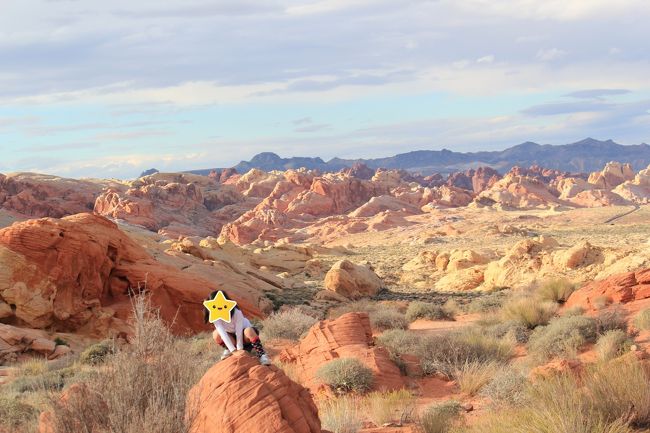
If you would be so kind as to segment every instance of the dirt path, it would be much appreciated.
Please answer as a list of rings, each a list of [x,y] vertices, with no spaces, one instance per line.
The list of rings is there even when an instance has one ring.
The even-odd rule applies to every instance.
[[[629,215],[639,210],[642,207],[639,205],[634,205],[634,208],[610,218],[602,223],[605,224],[610,224],[617,220]]]
[[[441,321],[417,320],[410,324],[409,330],[416,331],[421,334],[430,335],[438,335],[450,332],[450,331],[459,330],[470,326],[476,322],[479,318],[481,314],[470,314],[466,315],[457,316],[455,321]]]

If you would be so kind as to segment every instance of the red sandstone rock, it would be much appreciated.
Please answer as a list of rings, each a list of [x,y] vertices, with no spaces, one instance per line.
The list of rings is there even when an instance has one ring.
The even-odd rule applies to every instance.
[[[126,332],[129,328],[126,324],[130,311],[130,291],[150,293],[152,305],[159,308],[162,316],[178,332],[204,330],[201,315],[201,301],[214,288],[226,287],[248,315],[259,316],[261,299],[256,287],[264,282],[227,271],[218,274],[219,278],[208,281],[190,272],[186,272],[158,262],[113,223],[100,216],[91,214],[80,214],[60,219],[31,220],[15,224],[0,231],[0,299],[16,308],[10,322],[37,328],[49,327],[61,330],[80,330],[104,335],[110,332]]]
[[[588,310],[598,310],[596,304],[604,299],[614,303],[626,303],[644,299],[650,298],[650,268],[635,272],[629,272],[615,275],[600,281],[594,281],[584,286],[572,293],[566,303],[566,308],[579,306]]]
[[[194,421],[189,433],[323,433],[318,416],[317,409],[308,390],[287,377],[282,370],[274,366],[262,366],[257,359],[246,354],[232,356],[214,365],[189,392],[187,402],[187,417]]]
[[[399,369],[390,359],[388,352],[383,348],[373,346],[372,331],[367,313],[347,313],[336,319],[321,321],[313,326],[297,346],[286,349],[280,354],[280,360],[295,365],[301,382],[316,394],[324,385],[320,383],[316,377],[316,373],[320,366],[329,361],[340,358],[356,358],[372,370],[374,375],[374,389],[382,391],[400,389],[404,387],[405,383]]]

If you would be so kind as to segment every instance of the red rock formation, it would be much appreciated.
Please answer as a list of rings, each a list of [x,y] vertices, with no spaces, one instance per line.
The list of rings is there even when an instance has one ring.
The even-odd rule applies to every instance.
[[[317,409],[308,390],[287,377],[282,370],[274,366],[262,366],[257,359],[246,354],[232,356],[214,365],[190,391],[187,400],[187,418],[192,420],[191,433],[323,433],[318,416]]]
[[[32,217],[55,217],[59,218],[64,216],[82,212],[86,212],[92,209],[95,199],[100,193],[102,188],[101,184],[88,181],[68,179],[52,176],[29,173],[19,173],[5,176],[0,174],[0,204],[2,208]]]
[[[246,313],[256,316],[261,314],[259,307],[261,300],[257,287],[263,282],[252,278],[247,280],[240,274],[223,272],[217,280],[207,281],[193,274],[157,262],[140,246],[108,220],[100,216],[91,214],[80,214],[60,219],[31,220],[15,224],[0,231],[0,260],[4,266],[0,268],[0,299],[14,307],[12,314],[5,322],[37,328],[52,328],[62,330],[79,330],[104,335],[110,332],[129,332],[126,323],[130,313],[130,291],[145,291],[150,294],[153,306],[159,308],[162,316],[177,332],[205,330],[201,315],[203,298],[213,289],[227,286]]]
[[[594,281],[584,286],[572,293],[566,303],[566,308],[578,306],[590,310],[598,310],[596,304],[604,300],[615,303],[627,303],[650,298],[650,269],[646,269],[640,271],[623,273],[612,276],[603,280]]]
[[[362,163],[354,163],[352,167],[343,169],[339,172],[352,177],[365,180],[370,180],[374,176],[376,171],[373,169],[369,168],[366,164]]]
[[[403,388],[405,384],[399,369],[390,359],[388,352],[383,348],[373,346],[372,331],[367,313],[347,313],[337,319],[321,321],[313,326],[297,346],[286,349],[280,354],[280,361],[295,364],[297,373],[302,383],[315,394],[325,386],[316,379],[316,373],[320,366],[329,361],[340,358],[356,358],[372,370],[374,374],[374,389],[383,391]]]

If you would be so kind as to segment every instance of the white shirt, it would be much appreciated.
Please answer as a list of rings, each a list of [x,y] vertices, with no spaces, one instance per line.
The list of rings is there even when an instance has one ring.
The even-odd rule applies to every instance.
[[[236,350],[243,350],[243,330],[252,326],[250,322],[237,307],[232,312],[230,324],[222,320],[218,320],[213,323],[215,327],[228,349],[232,352]],[[236,349],[229,334],[235,334],[236,338]]]

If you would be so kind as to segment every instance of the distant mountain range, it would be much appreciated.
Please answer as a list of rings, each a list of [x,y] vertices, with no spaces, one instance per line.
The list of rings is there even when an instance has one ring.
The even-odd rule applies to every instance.
[[[266,152],[256,155],[249,161],[242,161],[234,167],[239,173],[244,173],[255,167],[264,171],[293,169],[303,167],[320,170],[324,172],[334,172],[361,162],[371,168],[401,169],[426,175],[434,173],[446,174],[480,166],[489,166],[504,173],[514,166],[526,167],[534,165],[571,172],[588,172],[601,170],[608,161],[615,161],[631,163],[636,171],[646,167],[650,164],[650,145],[644,143],[639,145],[622,145],[610,140],[602,141],[589,138],[575,143],[563,145],[542,145],[531,142],[523,143],[501,151],[467,152],[456,152],[445,149],[437,151],[431,150],[422,150],[399,154],[391,157],[370,159],[348,159],[334,158],[326,162],[320,158],[299,157],[283,158],[274,153]],[[223,167],[214,169],[194,170],[190,173],[207,175],[213,170],[222,171]]]

